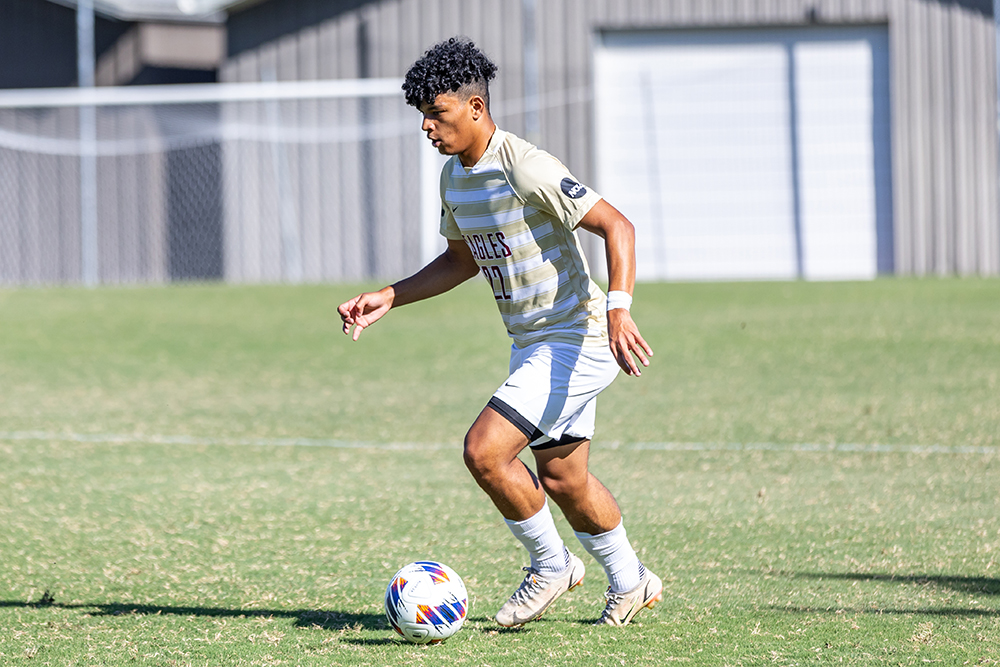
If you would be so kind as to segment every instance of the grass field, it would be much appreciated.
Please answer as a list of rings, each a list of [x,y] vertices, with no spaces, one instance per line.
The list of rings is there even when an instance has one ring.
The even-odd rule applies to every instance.
[[[505,375],[508,342],[489,296],[478,282],[435,300],[397,310],[353,345],[340,334],[335,307],[359,287],[177,287],[162,289],[0,290],[0,665],[625,665],[1000,664],[1000,280],[885,280],[871,283],[639,285],[633,313],[657,356],[640,379],[622,377],[601,397],[591,468],[617,494],[640,557],[665,579],[665,602],[624,629],[595,628],[605,581],[590,558],[588,580],[538,622],[518,631],[502,631],[489,619],[519,580],[523,555],[460,461],[463,432]],[[383,589],[396,568],[419,557],[443,560],[464,575],[471,597],[470,621],[460,634],[439,647],[414,647],[396,640],[381,612]]]

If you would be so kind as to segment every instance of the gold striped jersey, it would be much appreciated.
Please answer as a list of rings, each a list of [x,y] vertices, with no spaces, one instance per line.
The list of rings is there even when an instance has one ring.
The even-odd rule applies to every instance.
[[[455,155],[443,167],[441,182],[442,209],[441,232],[447,239],[466,241],[492,290],[509,335],[519,348],[542,340],[590,345],[607,344],[604,293],[591,278],[588,266],[574,227],[602,197],[576,181],[564,165],[554,157],[510,133],[497,128],[484,155],[474,167],[466,169]]]

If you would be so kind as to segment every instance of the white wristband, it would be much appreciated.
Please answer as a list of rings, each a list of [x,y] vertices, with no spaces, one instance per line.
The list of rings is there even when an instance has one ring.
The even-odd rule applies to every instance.
[[[629,310],[633,300],[631,295],[624,291],[609,291],[607,297],[607,310],[622,308]]]

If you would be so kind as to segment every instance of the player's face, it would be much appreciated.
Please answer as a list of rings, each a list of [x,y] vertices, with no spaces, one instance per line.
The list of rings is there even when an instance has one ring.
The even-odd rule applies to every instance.
[[[465,100],[450,94],[445,93],[437,96],[433,103],[420,105],[420,110],[423,116],[422,129],[434,146],[441,154],[454,155],[465,153],[477,140],[475,120],[477,118],[476,97]]]

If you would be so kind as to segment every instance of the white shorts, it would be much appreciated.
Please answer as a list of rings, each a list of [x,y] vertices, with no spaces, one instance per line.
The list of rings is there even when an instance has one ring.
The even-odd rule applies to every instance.
[[[616,377],[620,369],[608,346],[583,347],[564,343],[539,342],[523,348],[512,346],[509,378],[494,394],[488,405],[507,419],[527,436],[532,448],[546,448],[592,438],[595,430],[596,398]]]

